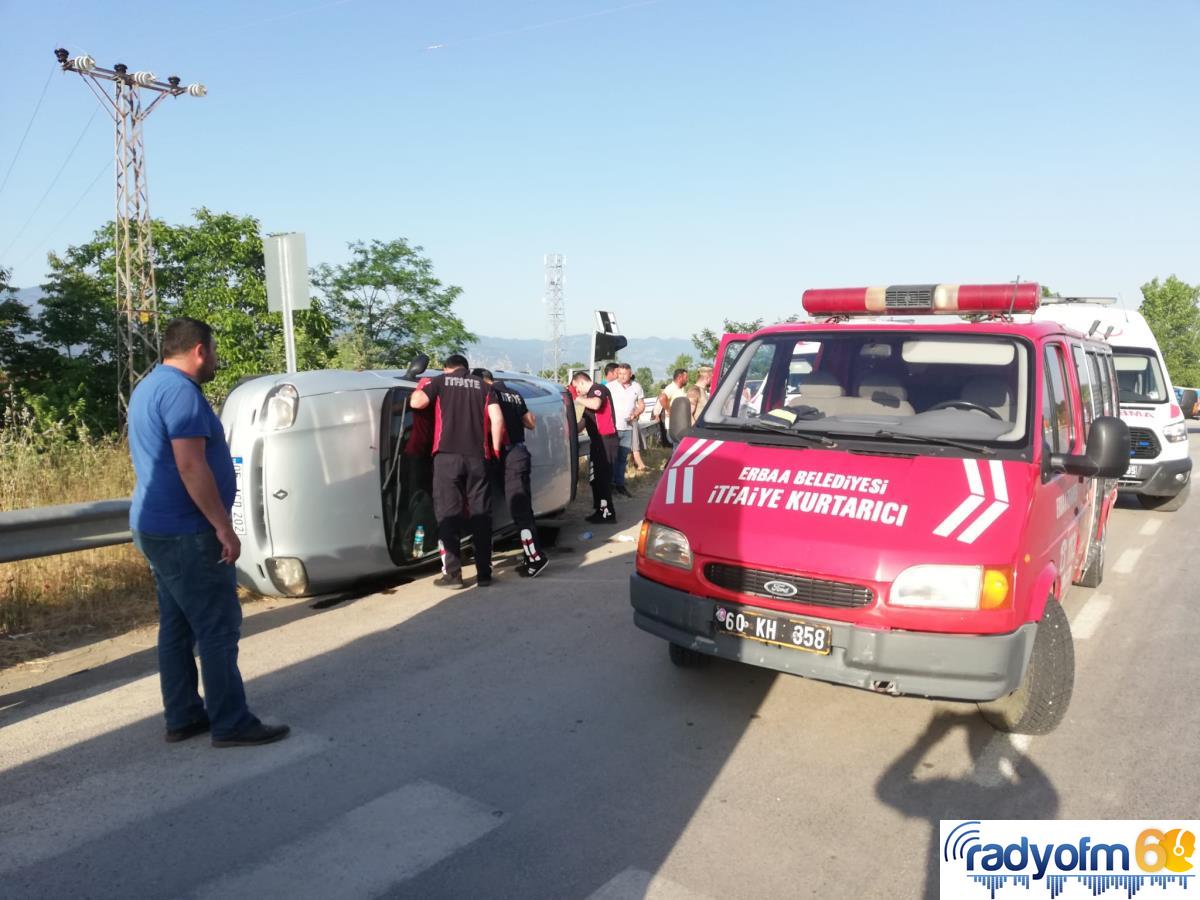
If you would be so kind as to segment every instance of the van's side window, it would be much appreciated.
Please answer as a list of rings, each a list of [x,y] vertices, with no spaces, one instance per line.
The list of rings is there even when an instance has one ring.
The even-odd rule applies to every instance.
[[[1074,445],[1074,415],[1064,365],[1062,348],[1058,345],[1047,345],[1045,352],[1045,366],[1048,377],[1050,395],[1043,409],[1051,412],[1052,420],[1049,426],[1053,434],[1050,445],[1054,453],[1071,453]]]
[[[1094,405],[1096,409],[1096,415],[1114,416],[1112,398],[1112,388],[1107,376],[1107,362],[1099,352],[1094,351],[1088,353],[1089,368],[1094,386]]]
[[[1083,348],[1073,344],[1072,353],[1076,368],[1078,382],[1080,389],[1080,398],[1083,417],[1083,425],[1085,438],[1089,432],[1091,424],[1097,413],[1095,404],[1098,398],[1098,389],[1093,389],[1093,378]]]
[[[764,393],[770,380],[769,376],[775,364],[777,342],[760,342],[753,350],[749,365],[737,386],[729,391],[721,408],[721,415],[743,418],[755,418],[781,402],[783,398],[770,398],[770,405],[764,406]]]

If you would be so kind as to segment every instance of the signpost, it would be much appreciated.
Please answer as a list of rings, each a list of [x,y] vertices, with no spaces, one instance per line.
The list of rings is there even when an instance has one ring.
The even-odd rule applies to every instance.
[[[296,353],[292,316],[294,310],[310,308],[309,283],[305,238],[303,233],[287,233],[268,237],[263,240],[268,310],[281,311],[283,315],[286,365],[287,374],[297,372]]]

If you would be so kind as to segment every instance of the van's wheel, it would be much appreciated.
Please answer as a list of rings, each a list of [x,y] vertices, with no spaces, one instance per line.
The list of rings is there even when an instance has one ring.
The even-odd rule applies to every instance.
[[[1074,652],[1068,619],[1060,603],[1050,596],[1038,626],[1030,659],[1021,682],[1015,691],[997,700],[978,704],[982,715],[996,729],[1004,732],[1032,735],[1046,734],[1054,730],[1064,718],[1072,696],[1074,679]]]
[[[1148,510],[1171,512],[1179,510],[1187,500],[1190,490],[1190,480],[1178,494],[1168,497],[1138,495],[1138,500],[1142,507]]]
[[[682,668],[698,668],[708,665],[711,660],[710,656],[674,643],[668,643],[670,661],[675,665]]]
[[[1102,582],[1104,574],[1105,549],[1107,533],[1106,527],[1099,538],[1089,548],[1083,570],[1079,578],[1075,583],[1081,586],[1092,588],[1098,587]]]

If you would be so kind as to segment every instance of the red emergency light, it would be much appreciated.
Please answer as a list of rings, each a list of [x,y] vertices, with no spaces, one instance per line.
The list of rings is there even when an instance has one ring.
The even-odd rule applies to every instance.
[[[965,285],[934,284],[832,289],[811,289],[804,292],[802,302],[807,313],[816,316],[894,315],[931,314],[970,315],[994,313],[1031,313],[1039,307],[1040,287],[1037,283]]]

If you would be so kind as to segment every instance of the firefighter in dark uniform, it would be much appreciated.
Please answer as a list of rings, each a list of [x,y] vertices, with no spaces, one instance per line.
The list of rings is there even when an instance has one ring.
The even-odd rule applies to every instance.
[[[518,527],[524,554],[522,565],[516,570],[521,577],[536,577],[548,564],[549,560],[539,545],[531,498],[531,457],[525,442],[525,429],[535,429],[537,419],[528,408],[522,395],[501,381],[496,381],[488,369],[475,369],[472,374],[481,377],[485,385],[491,385],[504,419],[504,429],[500,461],[502,470],[505,495],[513,522]]]
[[[617,521],[612,500],[612,468],[616,455],[619,442],[611,394],[605,385],[594,383],[587,372],[577,371],[572,378],[572,384],[576,397],[581,398],[584,410],[580,425],[582,430],[586,429],[589,439],[589,477],[593,491],[594,513],[585,520],[595,524],[613,524]]]
[[[491,491],[484,458],[499,447],[503,426],[501,410],[491,390],[469,372],[466,357],[456,354],[447,357],[443,374],[432,378],[428,385],[412,392],[411,407],[418,410],[434,406],[434,450],[433,499],[443,557],[443,575],[435,581],[435,585],[457,589],[463,588],[461,538],[467,516],[474,548],[478,587],[491,584]]]

